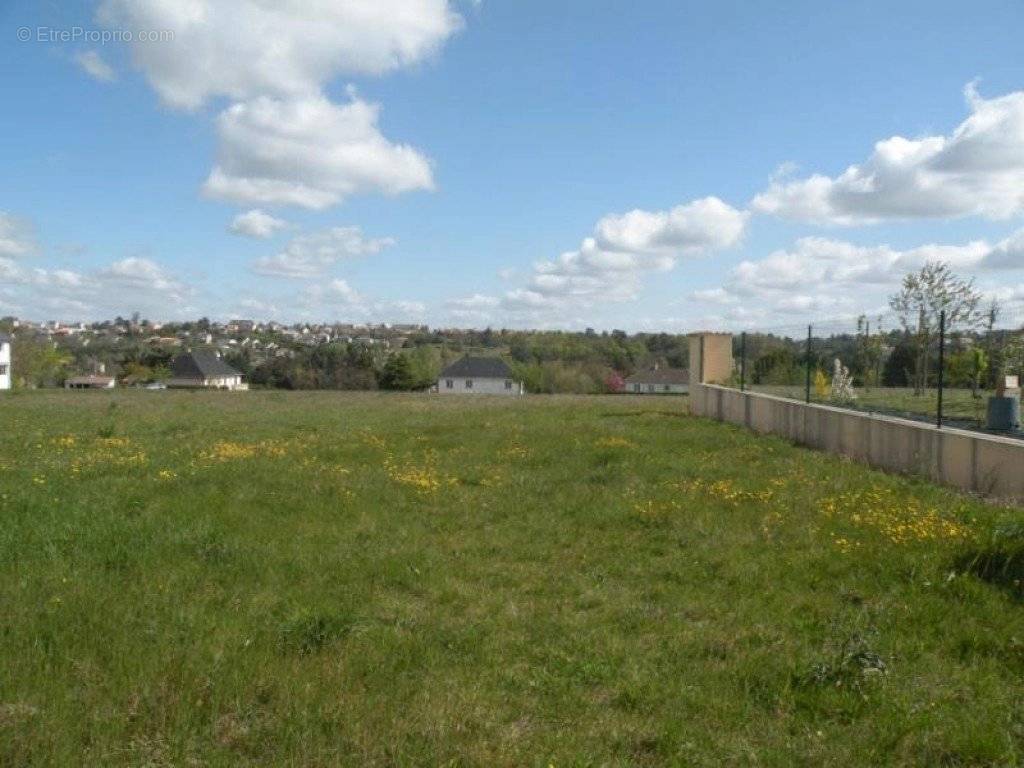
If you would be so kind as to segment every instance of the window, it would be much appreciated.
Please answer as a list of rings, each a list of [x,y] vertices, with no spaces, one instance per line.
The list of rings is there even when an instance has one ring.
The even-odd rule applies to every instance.
[[[655,385],[653,384],[649,384],[648,387],[648,392],[652,393],[655,392]]]
[[[446,385],[445,385],[447,389],[452,389],[454,385],[453,380],[451,379],[447,379],[446,381]]]
[[[640,393],[642,389],[641,384],[637,383],[635,384],[634,385],[634,392],[636,393]]]
[[[507,390],[511,390],[513,385],[512,381],[510,380],[506,380],[505,383],[505,389]]]
[[[0,364],[0,376],[6,375],[8,371],[8,366],[5,364]]]
[[[663,388],[665,392],[670,392],[671,390],[671,386],[667,384]]]
[[[472,389],[473,387],[473,380],[468,378],[465,382],[465,388],[468,389]]]

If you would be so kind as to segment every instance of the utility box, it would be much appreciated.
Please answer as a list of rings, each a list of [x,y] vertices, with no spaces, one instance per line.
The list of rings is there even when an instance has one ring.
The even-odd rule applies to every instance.
[[[719,384],[727,383],[733,373],[732,334],[719,332],[696,332],[688,334],[690,355],[689,369],[691,382],[700,384],[704,383]]]

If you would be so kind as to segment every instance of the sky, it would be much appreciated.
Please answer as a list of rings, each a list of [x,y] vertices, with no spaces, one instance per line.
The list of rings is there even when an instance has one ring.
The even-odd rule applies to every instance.
[[[1024,320],[1024,8],[1020,0],[817,2],[533,0],[0,0],[0,314],[36,320],[85,321],[139,313],[153,320],[249,318],[290,322],[419,322],[437,326],[665,331],[787,329],[807,323],[850,325],[859,314],[879,315],[906,272],[940,259],[1005,305],[1004,322]]]

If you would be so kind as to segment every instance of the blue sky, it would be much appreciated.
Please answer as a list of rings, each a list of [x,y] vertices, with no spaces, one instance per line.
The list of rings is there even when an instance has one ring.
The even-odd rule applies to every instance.
[[[1024,297],[1024,87],[1019,37],[1024,11],[1020,2],[785,3],[577,2],[398,0],[311,2],[272,12],[253,0],[15,2],[0,4],[2,86],[0,209],[0,313],[36,319],[90,319],[137,311],[154,318],[251,316],[287,320],[421,321],[436,325],[684,330],[698,326],[773,327],[879,311],[902,273],[935,256],[948,260],[1010,306]],[[169,34],[170,40],[123,41],[124,31]]]

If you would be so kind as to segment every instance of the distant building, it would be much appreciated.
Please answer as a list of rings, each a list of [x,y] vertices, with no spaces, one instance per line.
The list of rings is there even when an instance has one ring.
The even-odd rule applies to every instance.
[[[636,394],[683,394],[688,393],[689,383],[689,372],[684,369],[662,367],[657,364],[651,368],[634,374],[625,379],[625,392]]]
[[[0,390],[7,390],[11,389],[12,375],[11,367],[12,353],[11,345],[13,339],[9,336],[4,334],[0,334]]]
[[[522,383],[514,380],[512,371],[504,361],[495,357],[471,357],[467,356],[449,365],[441,372],[437,385],[437,391],[441,393],[517,395],[523,394]]]
[[[65,380],[65,389],[113,389],[116,385],[116,381],[114,377],[96,374],[72,377]]]
[[[227,324],[226,328],[229,333],[251,333],[254,329],[256,324],[254,320],[240,319],[233,319]]]
[[[224,362],[217,352],[197,351],[179,355],[171,361],[171,377],[167,382],[168,388],[196,388],[230,390],[235,391],[248,389],[248,384],[244,383],[242,374]]]

